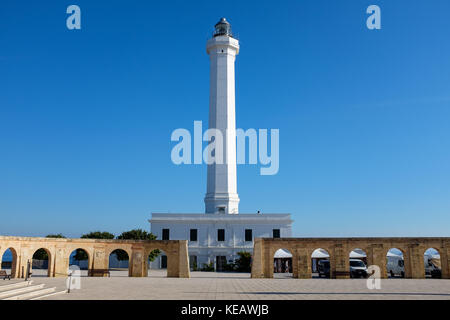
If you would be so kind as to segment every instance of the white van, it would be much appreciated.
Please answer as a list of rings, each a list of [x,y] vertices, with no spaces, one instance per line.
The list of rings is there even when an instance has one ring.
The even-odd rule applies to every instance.
[[[436,265],[436,261],[432,260],[435,259],[432,255],[424,255],[425,275],[434,278],[441,278],[441,269]]]
[[[403,278],[405,276],[404,263],[403,257],[394,255],[390,256],[388,254],[387,261],[387,270],[388,274],[392,277],[399,276]]]
[[[363,261],[359,259],[351,259],[349,260],[350,272],[350,277],[353,278],[367,278],[368,274],[368,270],[367,267]]]

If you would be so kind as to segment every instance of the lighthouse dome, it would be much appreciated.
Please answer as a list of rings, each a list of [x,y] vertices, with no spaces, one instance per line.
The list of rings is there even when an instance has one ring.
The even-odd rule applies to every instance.
[[[226,19],[227,18],[221,18],[219,22],[215,25],[214,37],[218,36],[222,36],[224,35],[232,37],[231,25],[230,24]]]

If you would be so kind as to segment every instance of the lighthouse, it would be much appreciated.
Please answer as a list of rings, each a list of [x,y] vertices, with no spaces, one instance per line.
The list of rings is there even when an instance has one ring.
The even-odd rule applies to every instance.
[[[210,159],[222,157],[223,161],[207,161],[207,191],[204,199],[205,205],[205,213],[153,213],[149,221],[151,225],[151,232],[156,235],[158,239],[167,240],[188,240],[189,262],[192,270],[213,264],[216,271],[224,271],[229,261],[235,261],[238,257],[240,251],[253,252],[254,238],[269,238],[290,237],[292,230],[292,222],[290,214],[270,213],[251,213],[239,212],[239,198],[237,192],[236,152],[235,95],[235,59],[239,52],[239,43],[232,33],[231,26],[226,19],[222,18],[215,26],[212,38],[208,40],[206,48],[210,59],[210,80],[209,129],[216,134],[220,131],[222,139],[222,156],[218,156],[216,149],[211,148]],[[151,263],[152,268],[158,269],[167,267],[167,257],[163,253]],[[211,142],[208,147],[219,140],[214,134],[207,133],[208,138]],[[216,148],[221,143],[215,143]]]
[[[237,192],[236,144],[235,94],[235,59],[239,52],[239,41],[233,37],[231,26],[225,18],[221,18],[216,25],[212,38],[207,41],[207,52],[210,58],[210,95],[209,118],[209,128],[218,130],[222,133],[223,141],[223,163],[216,163],[208,164],[207,171],[207,192],[205,198],[205,212],[208,214],[238,214],[239,198]]]

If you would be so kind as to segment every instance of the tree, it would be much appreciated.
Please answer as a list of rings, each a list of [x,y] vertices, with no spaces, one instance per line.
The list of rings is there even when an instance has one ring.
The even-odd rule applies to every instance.
[[[94,231],[87,234],[82,235],[81,238],[86,239],[114,239],[114,234],[107,232]]]
[[[251,253],[243,251],[237,253],[239,256],[239,258],[235,260],[236,270],[236,271],[243,272],[251,272]]]
[[[66,238],[65,236],[60,233],[58,234],[51,234],[46,236],[46,238]]]
[[[201,267],[201,271],[212,272],[214,271],[214,264],[215,263],[211,262],[208,264],[204,263],[202,269]]]
[[[114,239],[114,234],[107,232],[95,231],[87,234],[82,235],[81,238],[86,239]],[[79,261],[88,259],[88,255],[85,251],[81,249],[77,249],[74,258],[75,260]]]
[[[33,255],[32,259],[39,260],[48,260],[48,255],[46,250],[42,248],[40,249],[38,249]]]
[[[117,237],[117,239],[124,240],[155,240],[157,237],[153,234],[141,229],[134,229],[132,230],[123,232],[122,234]],[[156,250],[151,251],[148,257],[150,261],[154,261],[155,258],[161,253],[159,249],[154,249]],[[117,251],[119,252],[115,252],[117,256],[118,260],[128,260],[128,255],[123,251]]]
[[[40,249],[38,249],[33,255],[32,259],[41,260],[48,260],[48,255],[46,250],[42,248]],[[67,238],[60,233],[58,234],[50,234],[45,237],[47,238]]]
[[[123,232],[122,234],[117,237],[117,239],[124,240],[155,240],[156,236],[153,234],[141,229],[134,229],[132,230]]]
[[[111,254],[115,254],[118,260],[121,261],[125,261],[129,260],[129,258],[128,254],[125,250],[121,249],[117,249],[112,252],[111,253]]]

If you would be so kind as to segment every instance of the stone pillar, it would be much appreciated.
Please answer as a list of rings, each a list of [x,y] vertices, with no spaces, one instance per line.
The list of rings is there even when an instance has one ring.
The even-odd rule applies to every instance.
[[[150,268],[148,255],[146,255],[144,261],[144,268],[146,276],[148,276],[149,268]]]
[[[424,250],[420,248],[419,244],[409,244],[407,249],[408,253],[409,261],[409,275],[406,271],[406,263],[405,266],[405,277],[415,279],[421,279],[425,278],[425,271],[423,254]]]
[[[263,268],[264,268],[263,246],[263,240],[259,238],[255,238],[257,239],[254,239],[254,246],[252,258],[251,271],[251,278],[264,278],[264,272]]]
[[[0,270],[1,268],[2,263],[2,259],[4,252],[8,249],[6,248],[2,248],[4,247],[0,246]],[[12,266],[11,268],[11,274],[12,272]],[[14,261],[14,257],[12,260]],[[11,276],[12,278],[12,275]]]
[[[385,249],[382,244],[376,244],[369,246],[366,251],[368,266],[373,265],[378,266],[380,269],[380,276],[383,280],[387,278],[387,265],[386,267],[387,261],[386,253]]]
[[[299,256],[296,249],[292,248],[288,248],[289,252],[291,252],[292,256],[291,262],[292,264],[292,270],[293,278],[298,278],[299,268]]]
[[[109,256],[106,255],[106,246],[95,246],[93,251],[92,264],[93,269],[108,269],[109,263]]]
[[[146,259],[144,247],[132,247],[131,258],[130,256],[129,264],[129,268],[128,269],[130,278],[131,277],[145,277],[147,276],[146,269],[146,265],[145,261]]]
[[[373,256],[373,250],[374,252],[373,246],[375,245],[370,245],[370,246],[365,249],[365,250],[367,257],[367,267],[371,265],[375,265],[377,264],[373,261],[375,260]],[[380,268],[382,267],[380,266],[379,266]]]
[[[441,267],[442,275],[442,279],[450,279],[450,243],[449,246],[440,249]]]
[[[32,256],[34,252],[30,252],[30,248],[25,245],[23,245],[20,249],[18,253],[17,262],[17,277],[20,278],[25,278],[27,267],[28,262],[30,262],[30,273],[31,271]]]
[[[88,247],[90,248],[86,249],[86,253],[88,254],[88,275],[90,271],[90,270],[94,268],[94,248],[92,247]]]
[[[54,247],[50,248],[49,248],[47,252],[48,254],[48,265],[47,276],[50,277],[55,277],[55,251],[56,251]]]
[[[273,250],[270,244],[266,244],[263,248],[264,248],[263,252],[264,260],[263,258],[264,264],[264,278],[273,278],[274,276],[274,255],[276,250]]]
[[[167,259],[167,277],[178,277],[179,271],[179,258],[177,254],[173,254],[171,251],[173,250],[168,250],[166,251]]]
[[[306,248],[302,248],[297,250],[297,274],[294,274],[294,278],[306,279],[310,279],[312,274],[311,267],[311,256]]]
[[[186,240],[181,240],[180,242],[179,240],[178,254],[179,260],[178,277],[181,278],[190,278],[190,268],[189,264],[188,247],[188,241]]]
[[[331,278],[340,279],[346,279],[350,278],[349,259],[349,253],[346,245],[337,243],[333,249],[333,264],[329,267],[332,267]]]
[[[163,249],[165,251],[167,258],[167,277],[178,277],[179,271],[179,265],[178,244],[173,241],[169,242],[171,243],[167,242],[167,247]]]
[[[404,270],[405,278],[410,279],[412,278],[411,261],[411,257],[410,252],[408,247],[406,247],[403,251],[402,249],[403,254],[404,264]]]
[[[53,261],[54,262],[52,276],[55,277],[67,277],[68,273],[69,265],[69,255],[70,255],[64,247],[56,247],[52,256],[54,256]]]

